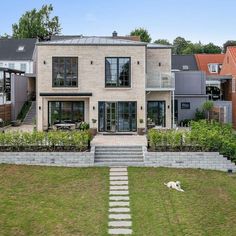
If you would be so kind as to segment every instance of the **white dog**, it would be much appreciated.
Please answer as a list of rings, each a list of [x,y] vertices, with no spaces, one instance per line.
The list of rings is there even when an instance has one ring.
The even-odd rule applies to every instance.
[[[164,185],[165,185],[169,188],[175,189],[175,190],[183,192],[185,191],[181,188],[181,184],[180,181],[175,181],[177,182],[171,181],[167,183],[164,183]]]

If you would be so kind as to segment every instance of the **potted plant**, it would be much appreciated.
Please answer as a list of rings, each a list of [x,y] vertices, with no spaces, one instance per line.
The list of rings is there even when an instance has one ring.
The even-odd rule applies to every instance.
[[[140,135],[144,135],[145,133],[145,128],[138,128],[138,134]],[[139,120],[140,125],[141,124],[145,123],[144,122],[144,121],[141,117]]]
[[[92,122],[93,126],[94,127],[90,128],[90,131],[91,135],[95,136],[97,133],[97,127],[96,129],[95,125],[97,121],[96,119],[92,119]]]

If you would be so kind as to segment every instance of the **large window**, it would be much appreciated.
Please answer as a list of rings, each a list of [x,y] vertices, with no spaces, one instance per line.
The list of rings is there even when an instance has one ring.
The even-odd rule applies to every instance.
[[[105,60],[105,79],[106,87],[130,87],[131,83],[131,69],[130,58],[121,58],[107,57]]]
[[[49,104],[49,112],[48,114],[49,126],[60,123],[74,123],[82,121],[84,121],[84,102],[82,101],[72,101],[74,102],[68,101],[50,101]]]
[[[52,67],[53,73],[53,87],[76,87],[78,84],[78,58],[74,57],[53,57],[52,62],[53,69]]]
[[[166,108],[165,101],[148,101],[147,106],[147,112],[148,122],[148,126],[152,127],[157,126],[165,127],[166,126],[165,122],[166,116]]]

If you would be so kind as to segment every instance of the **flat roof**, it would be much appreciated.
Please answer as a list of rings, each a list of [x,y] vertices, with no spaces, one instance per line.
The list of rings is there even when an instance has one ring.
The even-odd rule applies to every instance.
[[[26,72],[18,70],[14,69],[7,68],[3,67],[0,67],[0,71],[2,71],[12,73],[18,73],[23,74]]]

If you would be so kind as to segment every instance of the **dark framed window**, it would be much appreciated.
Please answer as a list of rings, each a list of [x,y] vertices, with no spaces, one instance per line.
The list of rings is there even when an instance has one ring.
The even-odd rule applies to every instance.
[[[74,123],[84,121],[84,101],[49,101],[48,104],[48,116],[49,126],[60,123]]]
[[[76,57],[53,57],[52,60],[52,79],[53,77],[52,86],[55,87],[77,87],[78,85],[78,58]]]
[[[167,127],[166,126],[166,102],[164,101],[148,101],[147,104],[147,110],[148,126],[152,127],[157,126]]]
[[[190,102],[181,102],[181,109],[190,109]]]
[[[131,59],[128,57],[106,57],[105,60],[105,86],[108,87],[130,87],[131,85]]]

